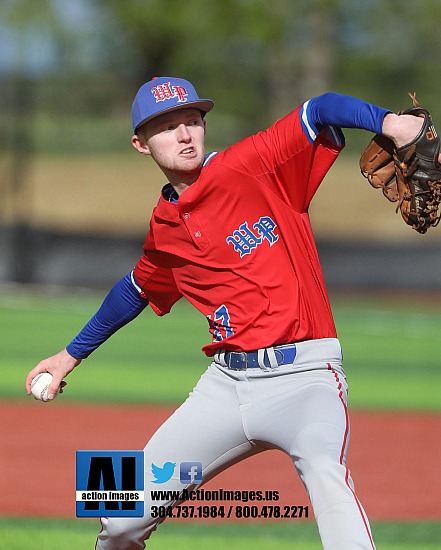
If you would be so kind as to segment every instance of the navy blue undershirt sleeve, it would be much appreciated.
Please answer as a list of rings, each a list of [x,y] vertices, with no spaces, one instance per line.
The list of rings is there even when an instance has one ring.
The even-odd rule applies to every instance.
[[[81,331],[70,343],[66,348],[69,354],[76,358],[83,359],[87,357],[104,342],[118,330],[138,316],[148,304],[148,300],[141,298],[139,291],[132,280],[132,274],[128,274],[113,286],[113,287],[107,295],[98,311],[89,321]]]
[[[332,92],[329,92],[311,99],[302,106],[301,113],[302,124],[306,133],[312,142],[318,133],[325,127],[348,128],[357,128],[362,129],[376,133],[381,133],[383,120],[386,115],[391,111],[366,102],[356,98]]]

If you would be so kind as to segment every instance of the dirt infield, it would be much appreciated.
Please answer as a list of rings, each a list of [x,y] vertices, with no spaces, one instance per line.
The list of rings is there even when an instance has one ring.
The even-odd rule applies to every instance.
[[[144,443],[156,429],[172,412],[171,408],[146,406],[90,406],[65,404],[60,400],[50,404],[42,404],[29,399],[29,402],[7,401],[0,403],[0,516],[53,517],[75,517],[75,451],[81,449],[141,449]],[[371,520],[441,520],[440,494],[441,490],[441,414],[430,414],[351,412],[352,432],[348,463],[354,478],[358,494]],[[224,488],[230,490],[278,490],[281,496],[280,505],[306,505],[309,501],[289,458],[277,451],[269,451],[235,466],[206,485],[206,489]]]

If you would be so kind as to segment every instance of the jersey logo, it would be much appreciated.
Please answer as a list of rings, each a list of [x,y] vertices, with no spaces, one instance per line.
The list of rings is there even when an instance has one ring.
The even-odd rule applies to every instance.
[[[215,311],[213,323],[214,331],[213,333],[214,341],[220,341],[233,335],[234,331],[230,325],[230,315],[227,307],[224,304]]]
[[[226,242],[233,245],[235,251],[239,253],[241,258],[245,255],[249,254],[266,239],[271,246],[278,241],[279,235],[275,234],[274,231],[277,225],[268,215],[260,218],[258,222],[253,225],[254,232],[248,226],[247,220],[231,235],[226,238]]]
[[[208,315],[207,318],[212,330],[213,337],[213,341],[216,342],[224,340],[224,339],[234,335],[234,331],[230,324],[230,316],[229,311],[226,305],[223,304],[214,312],[213,319],[211,319],[211,315]]]
[[[156,103],[170,99],[178,98],[178,102],[186,102],[188,93],[186,89],[182,86],[170,86],[170,82],[156,86],[151,89],[152,93],[156,101]]]

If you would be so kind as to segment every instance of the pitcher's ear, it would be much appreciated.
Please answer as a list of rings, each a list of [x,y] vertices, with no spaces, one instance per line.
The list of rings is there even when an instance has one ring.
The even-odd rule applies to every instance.
[[[142,136],[135,134],[134,136],[133,134],[131,141],[133,146],[136,150],[142,154],[146,155],[150,155],[151,153],[149,148]]]

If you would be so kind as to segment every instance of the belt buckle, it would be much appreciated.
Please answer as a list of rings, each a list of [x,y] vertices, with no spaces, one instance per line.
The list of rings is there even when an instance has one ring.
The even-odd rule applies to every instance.
[[[229,365],[228,365],[231,370],[241,371],[247,369],[248,360],[247,353],[245,352],[237,352],[231,351],[230,354],[229,361]],[[235,357],[236,356],[241,356],[243,364],[243,366],[233,366],[232,367],[231,362]],[[238,364],[239,363],[239,359],[235,360]]]

